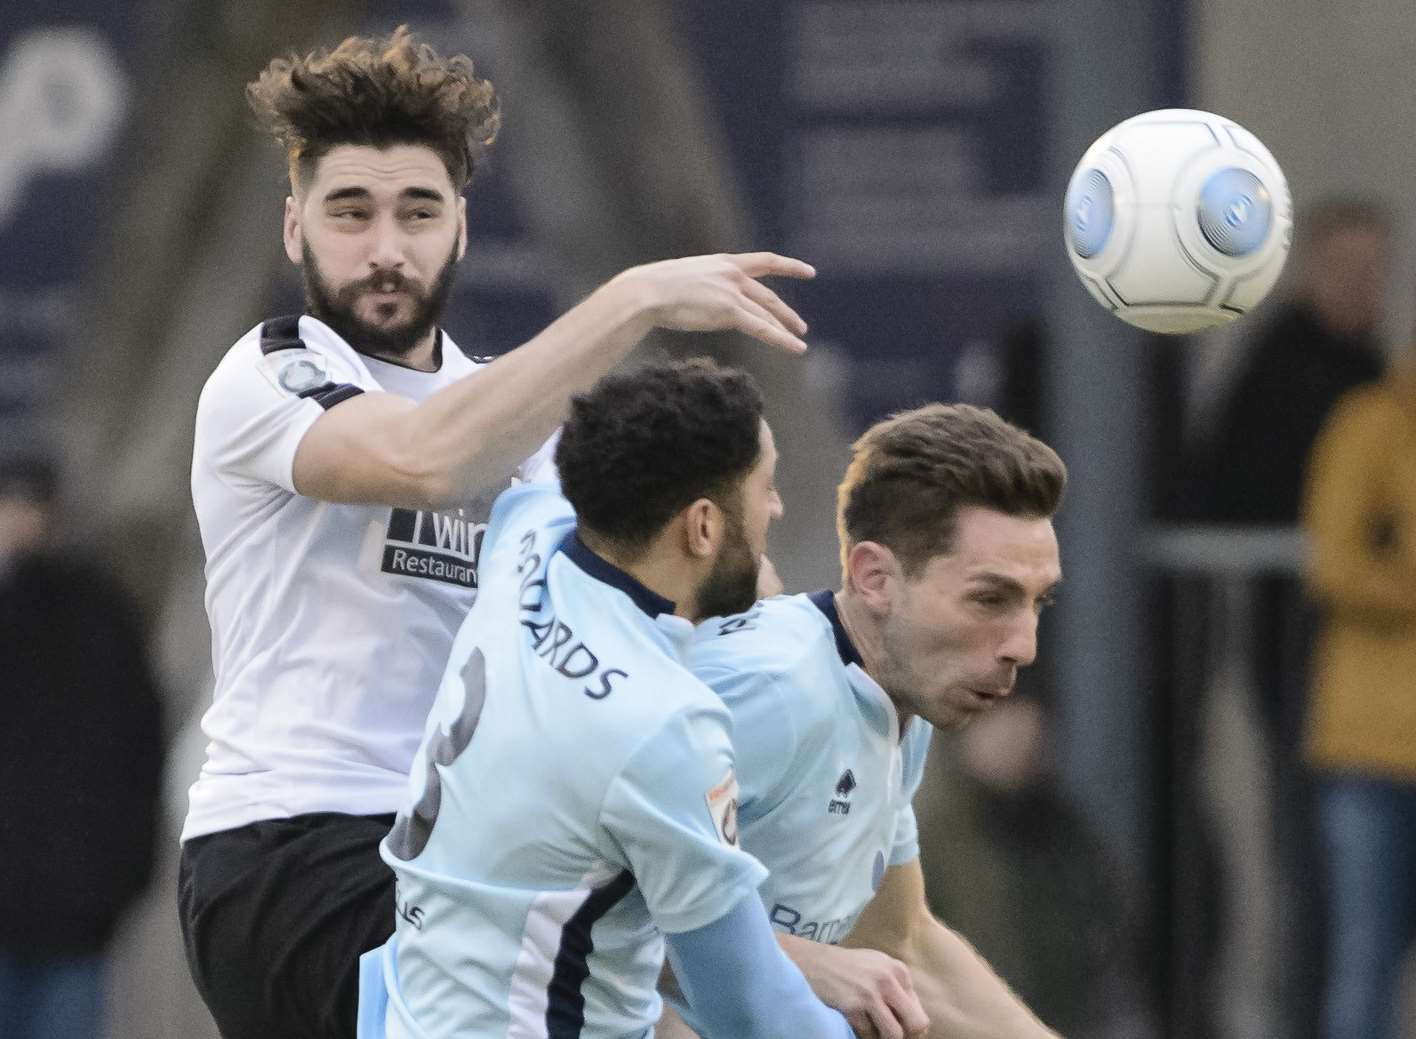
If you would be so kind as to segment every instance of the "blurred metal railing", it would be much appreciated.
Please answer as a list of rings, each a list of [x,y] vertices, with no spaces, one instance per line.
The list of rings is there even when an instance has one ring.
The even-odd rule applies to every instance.
[[[1299,748],[1306,693],[1310,614],[1300,582],[1308,548],[1302,531],[1285,527],[1152,527],[1139,542],[1139,563],[1159,581],[1153,588],[1156,611],[1148,630],[1154,683],[1156,896],[1154,909],[1165,1034],[1172,1036],[1305,1035],[1317,999],[1316,895],[1302,889],[1307,810]]]

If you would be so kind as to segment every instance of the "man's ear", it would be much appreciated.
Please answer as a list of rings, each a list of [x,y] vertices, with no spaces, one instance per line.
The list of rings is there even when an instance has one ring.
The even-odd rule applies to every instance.
[[[293,195],[286,198],[283,225],[283,238],[286,254],[292,263],[299,265],[303,262],[303,233],[300,221],[300,208],[297,200]]]
[[[714,556],[722,543],[725,521],[722,511],[716,503],[705,497],[695,500],[680,513],[682,524],[685,551],[696,559],[707,559]]]
[[[855,596],[865,603],[873,615],[881,617],[888,616],[892,608],[903,573],[899,560],[888,547],[872,541],[862,541],[851,546],[846,556],[846,579]]]

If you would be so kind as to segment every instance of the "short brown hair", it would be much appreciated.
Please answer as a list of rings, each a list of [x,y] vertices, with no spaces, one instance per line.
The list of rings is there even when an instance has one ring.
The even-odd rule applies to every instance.
[[[348,37],[335,49],[277,58],[245,89],[248,101],[260,122],[286,150],[292,184],[308,184],[318,160],[339,144],[368,145],[381,148],[399,144],[419,144],[432,148],[441,158],[458,193],[470,182],[477,156],[493,141],[501,120],[492,84],[475,76],[471,59],[462,54],[442,59],[429,44],[419,42],[404,25],[387,37]]]
[[[935,404],[893,415],[871,427],[854,443],[852,460],[838,489],[838,524],[843,568],[851,546],[866,541],[881,543],[896,555],[908,576],[918,575],[932,558],[951,552],[958,512],[965,507],[981,507],[1016,516],[1044,518],[1053,516],[1060,504],[1067,477],[1065,464],[1049,446],[989,410],[962,404]]]

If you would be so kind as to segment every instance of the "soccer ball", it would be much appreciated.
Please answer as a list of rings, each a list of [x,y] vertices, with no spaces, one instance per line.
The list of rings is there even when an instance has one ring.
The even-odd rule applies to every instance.
[[[1123,121],[1101,136],[1083,155],[1070,180],[1064,203],[1064,238],[1069,259],[1086,288],[1107,309],[1132,325],[1163,334],[1193,332],[1227,323],[1259,303],[1276,282],[1288,254],[1292,232],[1292,203],[1284,175],[1268,149],[1246,129],[1223,117],[1199,110],[1169,109],[1144,113]]]

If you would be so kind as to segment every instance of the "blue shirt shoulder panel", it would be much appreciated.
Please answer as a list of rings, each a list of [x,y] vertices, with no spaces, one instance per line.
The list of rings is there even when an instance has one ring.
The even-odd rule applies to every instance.
[[[759,602],[743,614],[709,620],[698,627],[688,655],[689,668],[719,696],[730,712],[742,794],[741,807],[745,821],[771,810],[792,793],[803,758],[821,747],[835,729],[837,712],[830,696],[810,695],[810,691],[831,687],[834,678],[823,664],[833,658],[826,646],[834,640],[830,626],[806,596],[780,596]]]

